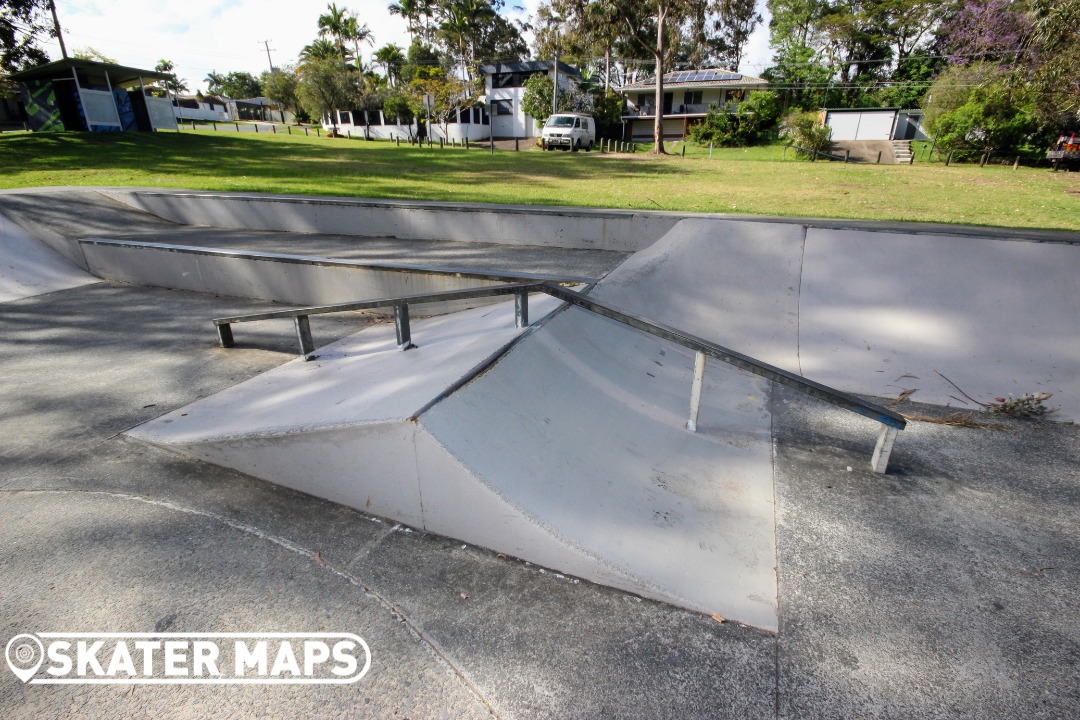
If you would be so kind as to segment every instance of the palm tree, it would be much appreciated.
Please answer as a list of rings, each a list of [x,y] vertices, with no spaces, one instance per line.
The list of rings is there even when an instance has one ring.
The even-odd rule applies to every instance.
[[[354,58],[358,72],[362,74],[362,67],[360,51],[360,43],[362,42],[372,46],[374,42],[374,38],[366,23],[361,25],[355,15],[345,17],[342,27],[342,39],[352,41],[354,48]]]
[[[226,78],[221,74],[215,71],[211,71],[203,80],[207,83],[208,93],[215,95],[219,94]]]
[[[318,19],[319,36],[323,38],[329,36],[333,38],[339,55],[344,59],[345,53],[344,47],[345,31],[345,26],[349,10],[340,8],[334,3],[329,3],[327,7],[328,13],[321,15]]]
[[[388,44],[373,53],[373,61],[377,63],[383,67],[390,85],[394,86],[398,83],[398,78],[401,66],[406,62],[406,57],[402,49],[394,44]]]
[[[300,53],[301,61],[320,60],[324,60],[334,58],[340,58],[337,46],[333,43],[324,39],[317,39],[303,48]]]
[[[419,6],[417,0],[398,0],[400,2],[392,3],[387,7],[391,15],[399,15],[406,20],[407,26],[407,31],[410,37],[414,37],[420,26],[420,19]]]
[[[440,33],[450,46],[456,46],[460,54],[463,71],[463,79],[469,82],[470,74],[468,69],[471,52],[484,28],[494,19],[495,11],[489,0],[455,0],[446,9],[446,18],[440,26]]]

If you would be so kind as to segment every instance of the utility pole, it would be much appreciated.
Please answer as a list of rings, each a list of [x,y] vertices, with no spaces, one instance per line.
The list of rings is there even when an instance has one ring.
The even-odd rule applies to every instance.
[[[558,83],[559,79],[558,70],[559,54],[558,43],[559,35],[558,28],[556,25],[555,32],[554,74],[553,101],[552,115],[559,113],[558,112]]]
[[[270,40],[265,40],[263,41],[258,41],[257,45],[258,44],[263,44],[266,49],[270,71],[273,72],[274,70],[270,53],[271,53],[271,49],[269,48],[269,44]]]
[[[54,0],[49,0],[49,8],[51,12],[54,23],[55,32],[60,46],[63,59],[68,59],[68,56],[62,35]]]

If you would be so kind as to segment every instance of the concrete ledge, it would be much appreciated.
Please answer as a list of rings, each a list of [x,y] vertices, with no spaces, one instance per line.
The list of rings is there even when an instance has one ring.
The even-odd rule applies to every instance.
[[[284,196],[239,195],[210,193],[134,191],[111,190],[110,196],[158,216],[185,225],[210,225],[227,228],[392,237],[407,239],[434,239],[633,252],[646,247],[677,224],[682,214],[649,213],[568,208],[439,203]]]
[[[541,276],[383,263],[366,263],[270,253],[225,251],[205,248],[97,238],[79,241],[91,273],[105,279],[140,284],[309,305],[320,305],[386,297],[483,287],[536,278]],[[424,305],[424,315],[435,315],[490,304],[498,299],[480,299]],[[577,278],[584,283],[592,278]]]

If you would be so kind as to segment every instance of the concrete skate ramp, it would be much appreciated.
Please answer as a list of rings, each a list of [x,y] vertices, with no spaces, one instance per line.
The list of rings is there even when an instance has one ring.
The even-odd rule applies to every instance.
[[[135,429],[130,435],[427,530],[520,557],[553,569],[683,606],[769,628],[777,627],[770,428],[766,382],[737,370],[709,368],[698,434],[684,429],[693,361],[685,350],[576,308],[564,311],[522,337],[509,353],[465,387],[410,421],[449,385],[514,337],[512,303],[415,323],[412,334],[420,349],[397,352],[391,327],[373,328],[323,349],[315,363],[295,362]],[[546,299],[534,302],[534,317],[554,306]]]
[[[179,226],[147,212],[130,207],[96,190],[80,188],[31,188],[33,189],[0,191],[0,213],[19,225],[29,234],[44,243],[79,267],[89,270],[75,238],[98,234],[149,233],[175,231]]]
[[[476,477],[558,537],[566,538],[587,554],[638,579],[643,594],[707,613],[718,612],[758,626],[776,628],[776,597],[770,421],[767,409],[768,381],[726,366],[708,368],[698,433],[685,430],[693,363],[692,352],[574,307],[558,315],[516,347],[487,373],[422,416],[420,424]]]
[[[99,282],[99,279],[88,274],[51,248],[28,234],[22,227],[0,214],[0,303]]]
[[[917,387],[916,400],[979,409],[947,381],[946,377],[979,401],[1034,392],[1051,392],[1061,419],[1080,419],[1080,293],[1075,278],[1080,269],[1080,245],[959,235],[926,235],[686,218],[650,248],[637,254],[606,277],[593,293],[598,298],[842,390],[887,398]]]

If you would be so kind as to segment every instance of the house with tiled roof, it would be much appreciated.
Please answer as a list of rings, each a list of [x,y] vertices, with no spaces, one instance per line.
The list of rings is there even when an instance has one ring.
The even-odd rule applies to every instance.
[[[663,131],[665,140],[684,140],[690,127],[705,118],[711,103],[730,112],[737,112],[738,105],[751,91],[768,89],[768,81],[762,78],[738,73],[721,68],[688,71],[683,70],[666,73],[663,77]],[[647,142],[653,140],[656,109],[656,79],[652,77],[620,88],[626,100],[623,119],[624,139]]]

